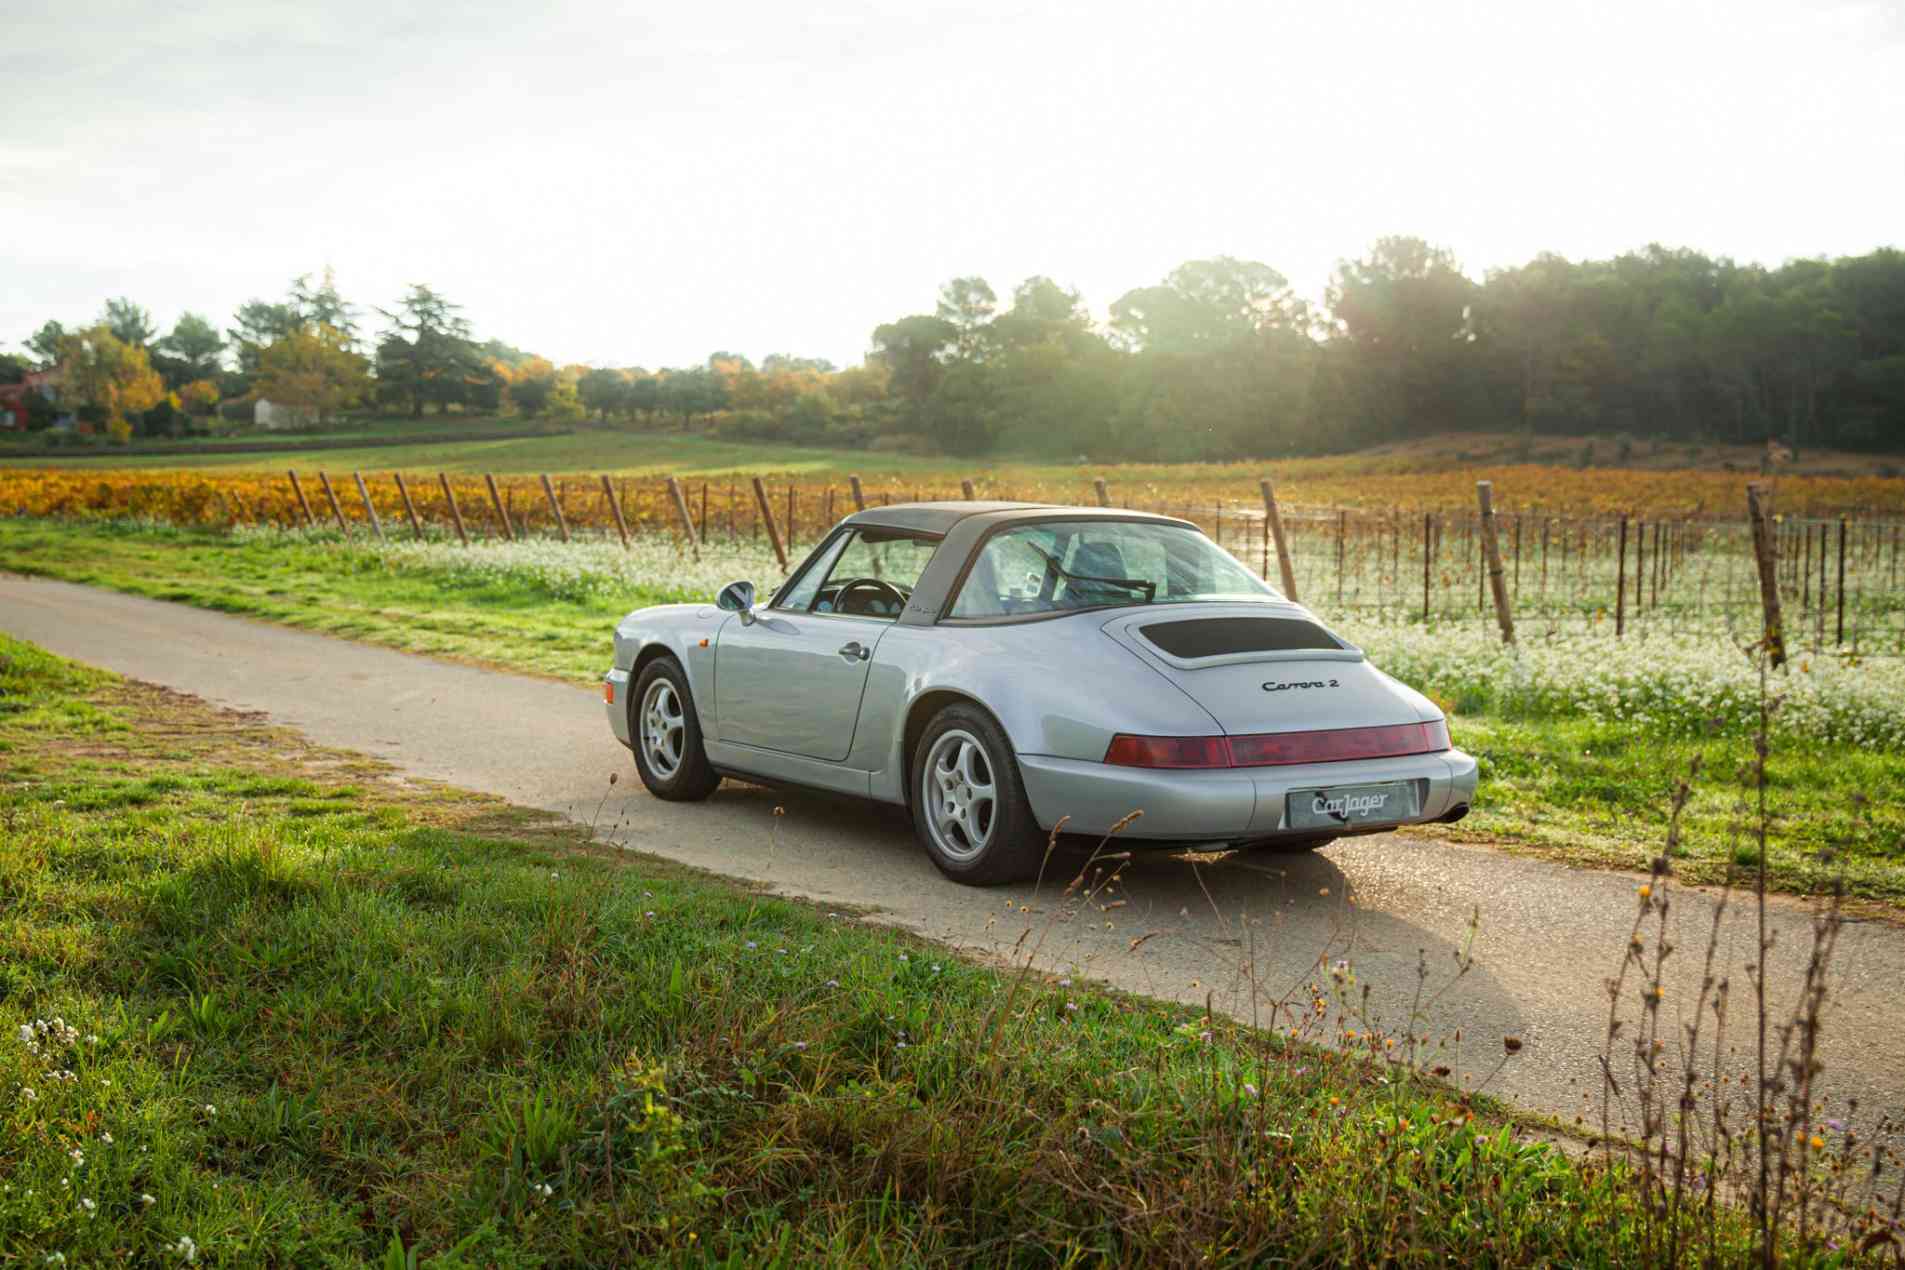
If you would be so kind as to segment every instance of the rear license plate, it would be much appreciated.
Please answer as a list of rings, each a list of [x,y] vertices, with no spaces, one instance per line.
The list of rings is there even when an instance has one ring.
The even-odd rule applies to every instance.
[[[1316,788],[1292,791],[1287,795],[1286,822],[1290,829],[1324,829],[1407,820],[1419,815],[1418,784],[1413,781]]]

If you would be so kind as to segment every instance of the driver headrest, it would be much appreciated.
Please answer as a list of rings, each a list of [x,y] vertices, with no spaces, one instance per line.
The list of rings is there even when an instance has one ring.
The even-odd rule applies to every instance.
[[[1127,576],[1126,562],[1118,545],[1111,542],[1086,542],[1079,545],[1068,568],[1069,572],[1085,576],[1123,578]]]

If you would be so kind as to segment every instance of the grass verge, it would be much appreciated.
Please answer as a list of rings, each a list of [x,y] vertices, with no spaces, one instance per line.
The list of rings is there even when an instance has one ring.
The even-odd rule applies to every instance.
[[[873,1262],[1295,1260],[1638,1261],[1636,1193],[1624,1175],[1521,1140],[1493,1108],[1411,1074],[1378,1037],[1326,1051],[1160,1005],[968,964],[929,944],[586,841],[586,834],[488,799],[400,781],[372,759],[313,748],[257,719],[81,668],[0,635],[0,1247],[9,1259],[413,1264]],[[1714,1234],[1723,1257],[1750,1236],[1727,1214]]]
[[[607,662],[609,628],[632,607],[686,598],[681,592],[634,589],[615,597],[563,598],[514,582],[354,563],[323,545],[270,545],[192,531],[0,519],[0,556],[15,570],[265,619],[396,648],[594,685]],[[1665,834],[1669,791],[1698,753],[1706,762],[1698,794],[1685,813],[1674,865],[1687,882],[1718,882],[1729,864],[1753,864],[1756,850],[1738,836],[1738,776],[1750,766],[1752,742],[1736,736],[1678,740],[1631,726],[1574,719],[1532,720],[1456,714],[1452,718],[1457,743],[1479,755],[1484,777],[1475,813],[1459,827],[1430,829],[1435,836],[1499,845],[1584,866],[1645,871]],[[1776,746],[1767,773],[1780,810],[1769,832],[1769,884],[1783,893],[1820,894],[1835,877],[1876,917],[1905,915],[1905,754],[1838,743]]]

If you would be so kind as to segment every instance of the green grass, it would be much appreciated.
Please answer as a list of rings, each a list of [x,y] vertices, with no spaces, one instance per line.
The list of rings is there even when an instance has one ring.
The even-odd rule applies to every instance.
[[[586,841],[485,799],[391,784],[365,759],[343,779],[338,762],[256,722],[80,669],[0,636],[0,741],[0,1262],[181,1262],[185,1239],[206,1263],[445,1265],[1065,1262],[1069,1261],[1642,1262],[1644,1221],[1629,1178],[1519,1138],[1494,1108],[1411,1076],[1376,1035],[1331,1051],[1154,1004],[968,963],[933,945]],[[109,743],[59,710],[76,697],[119,727]],[[1741,1256],[1742,1224],[1721,1214],[1720,1257]]]
[[[700,434],[587,425],[568,435],[445,443],[428,440],[429,433],[464,433],[486,429],[519,430],[534,426],[520,421],[431,417],[422,424],[388,420],[371,432],[378,436],[418,435],[416,444],[318,450],[309,453],[140,455],[135,449],[108,457],[8,459],[0,446],[0,465],[46,468],[62,467],[257,470],[278,472],[288,465],[338,472],[396,470],[463,473],[611,472],[630,475],[670,474],[685,477],[737,474],[854,472],[889,482],[909,475],[955,477],[973,474],[972,461],[938,457],[751,442],[722,442]],[[247,435],[246,440],[280,439],[270,434]]]
[[[1736,737],[1678,739],[1648,734],[1628,726],[1579,720],[1513,721],[1461,715],[1454,722],[1456,741],[1481,761],[1481,787],[1474,813],[1456,829],[1433,831],[1452,838],[1483,841],[1587,865],[1642,870],[1664,841],[1674,785],[1685,778],[1692,784],[1674,857],[1676,875],[1690,883],[1722,883],[1732,871],[1758,863],[1752,741]],[[1842,881],[1848,895],[1884,906],[1872,915],[1900,916],[1905,904],[1905,755],[1845,744],[1777,745],[1768,756],[1767,796],[1771,814],[1767,852],[1769,886],[1793,894],[1827,894]]]
[[[679,592],[633,589],[625,595],[571,599],[446,572],[395,572],[319,545],[270,545],[187,531],[127,529],[123,526],[0,520],[0,556],[18,570],[253,616],[403,649],[594,684],[608,661],[610,627],[626,610],[682,597]],[[1457,714],[1453,720],[1457,743],[1481,757],[1484,777],[1474,814],[1459,827],[1429,831],[1461,840],[1489,842],[1580,865],[1645,870],[1664,837],[1668,794],[1698,754],[1704,759],[1676,864],[1690,881],[1720,882],[1729,867],[1756,859],[1741,827],[1742,778],[1750,758],[1749,742],[1737,737],[1675,738],[1631,727],[1569,719],[1507,719],[1483,714]],[[1770,882],[1782,892],[1817,894],[1841,871],[1851,895],[1896,910],[1905,896],[1905,755],[1836,743],[1777,745],[1769,769],[1776,811],[1768,855]]]
[[[366,439],[409,439],[426,442],[434,435],[567,431],[531,420],[504,416],[474,415],[441,417],[432,416],[420,421],[398,416],[341,418],[308,430],[280,432],[245,427],[202,435],[135,439],[124,446],[110,443],[102,434],[78,439],[45,433],[0,433],[0,458],[14,451],[72,447],[69,455],[94,454],[136,458],[148,447],[217,446],[232,444],[288,444]],[[37,466],[60,465],[55,459],[33,465]],[[191,463],[191,456],[178,456],[182,462]]]
[[[632,608],[682,598],[674,592],[633,590],[625,596],[587,601],[564,600],[467,578],[411,574],[366,567],[340,572],[338,555],[321,545],[272,549],[215,535],[184,531],[0,520],[0,556],[13,571],[102,586],[138,595],[259,618],[428,655],[479,662],[589,684],[598,682],[610,659],[612,624]]]

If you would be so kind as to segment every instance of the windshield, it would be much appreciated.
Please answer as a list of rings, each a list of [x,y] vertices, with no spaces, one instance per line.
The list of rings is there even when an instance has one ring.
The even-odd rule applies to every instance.
[[[1277,593],[1196,529],[1163,523],[1084,520],[1042,522],[997,533],[981,548],[949,614],[951,618],[989,618],[1115,606],[1274,598]]]

